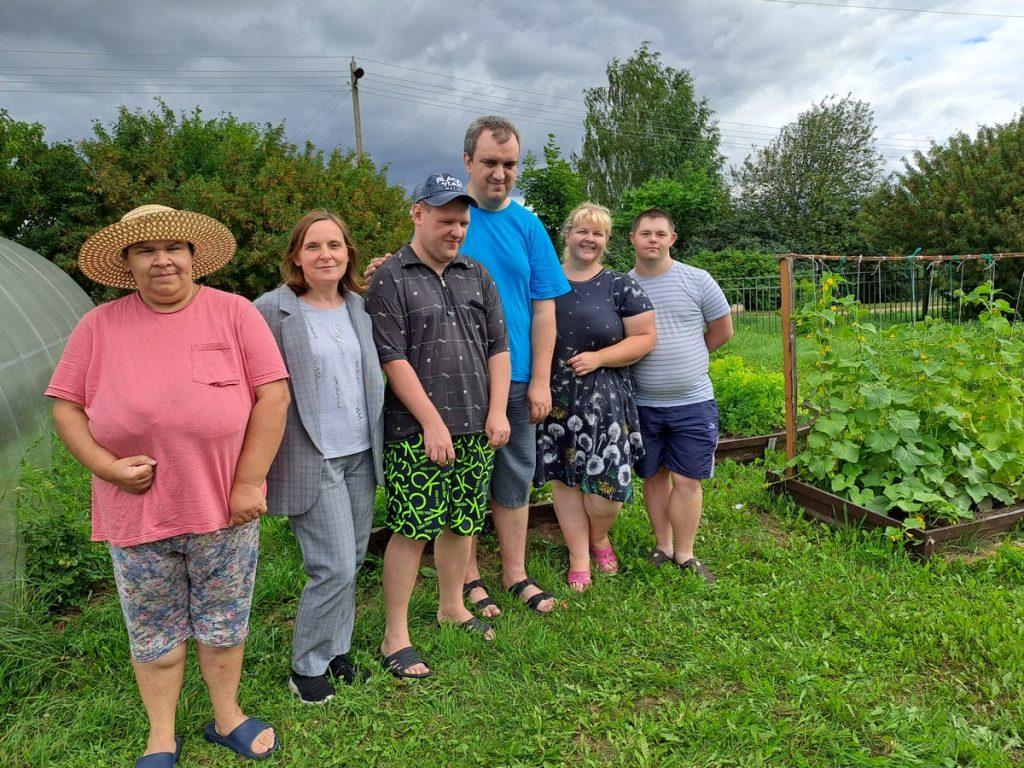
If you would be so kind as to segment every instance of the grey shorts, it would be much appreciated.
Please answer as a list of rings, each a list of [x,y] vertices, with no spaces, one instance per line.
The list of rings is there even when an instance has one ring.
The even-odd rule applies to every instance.
[[[125,547],[108,546],[113,560],[115,578],[129,637],[131,655],[138,662],[154,661],[191,637],[205,645],[216,647],[234,647],[246,638],[258,556],[259,521],[203,534],[185,534],[154,542]]]
[[[490,489],[491,501],[506,507],[515,508],[528,505],[536,463],[536,425],[529,422],[530,413],[526,397],[528,383],[511,381],[507,412],[511,432],[508,443],[496,451]]]

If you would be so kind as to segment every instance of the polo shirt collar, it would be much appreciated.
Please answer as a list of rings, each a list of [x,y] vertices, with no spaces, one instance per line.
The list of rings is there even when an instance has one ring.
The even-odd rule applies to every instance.
[[[399,262],[400,266],[404,268],[417,265],[421,265],[429,269],[430,267],[420,260],[410,244],[406,244],[401,250],[398,255]],[[457,265],[467,269],[472,266],[465,255],[459,252],[454,260],[447,266],[452,266]]]

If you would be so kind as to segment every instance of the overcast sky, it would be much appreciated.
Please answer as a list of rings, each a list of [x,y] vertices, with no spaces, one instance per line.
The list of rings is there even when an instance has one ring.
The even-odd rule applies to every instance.
[[[309,139],[324,149],[354,146],[351,96],[346,93],[349,56],[354,55],[367,72],[360,86],[365,147],[377,163],[389,163],[391,180],[411,188],[431,170],[461,171],[461,143],[466,124],[478,113],[503,113],[519,124],[526,148],[539,149],[552,131],[566,153],[578,149],[582,135],[582,89],[604,84],[607,61],[627,57],[646,39],[669,66],[688,68],[718,114],[726,158],[736,163],[813,102],[847,92],[874,105],[880,148],[895,167],[906,149],[944,141],[952,132],[1010,119],[1024,104],[1024,3],[1007,0],[834,0],[834,4],[932,9],[926,13],[800,5],[762,0],[498,2],[348,2],[344,0],[265,1],[183,0],[157,3],[138,0],[0,0],[0,104],[16,119],[43,123],[51,140],[80,139],[90,134],[92,121],[111,122],[119,105],[148,108],[157,94],[178,110],[200,105],[209,117],[227,111],[244,120],[285,123],[291,141]]]

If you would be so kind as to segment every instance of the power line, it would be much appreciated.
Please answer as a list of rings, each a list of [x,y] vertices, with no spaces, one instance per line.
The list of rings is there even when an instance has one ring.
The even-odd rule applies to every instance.
[[[335,70],[226,70],[222,69],[204,70],[180,70],[170,67],[138,69],[122,67],[101,68],[87,67],[49,66],[12,67],[6,64],[6,68],[53,69],[80,71],[153,72],[172,72],[179,71],[190,76],[194,73],[215,74],[226,78],[237,77],[243,78],[252,77],[279,80],[289,79],[298,73],[311,74],[310,80],[321,78],[333,78],[329,84],[333,85],[339,79]],[[466,82],[506,91],[528,94],[566,102],[577,107],[564,107],[566,111],[583,115],[582,102],[576,99],[535,91],[515,88],[484,81],[468,79],[372,59],[363,60],[392,68],[405,70],[462,82]],[[511,97],[473,91],[374,73],[374,77],[401,83],[408,83],[416,86],[486,97],[508,102],[522,108],[542,109],[553,112],[558,110],[550,105],[525,104]],[[36,53],[107,56],[121,55],[130,56],[171,56],[160,54],[111,54],[76,51],[57,51],[0,49],[0,53]],[[265,55],[228,55],[215,55],[183,57],[188,58],[277,58],[327,59],[348,58],[341,56],[289,56]],[[733,125],[764,129],[777,132],[783,129],[778,126],[718,120],[719,125]],[[916,143],[928,137],[899,137],[877,136],[876,141],[891,143]],[[675,124],[664,120],[658,127],[674,128]],[[756,132],[742,131],[760,139]],[[734,129],[721,129],[723,133]],[[273,72],[267,76],[261,72]]]
[[[80,95],[97,94],[154,95],[158,96],[162,94],[173,95],[207,94],[214,95],[253,94],[323,93],[333,92],[335,88],[292,88],[283,90],[279,89],[211,90],[179,90],[175,91],[159,89],[143,90],[130,90],[123,88],[95,89],[6,89],[0,88],[0,92],[7,94],[42,94],[47,93]]]
[[[303,134],[305,130],[320,114],[331,102],[337,98],[342,98],[345,94],[340,88],[325,102],[311,115],[297,132],[299,134]],[[307,140],[309,136],[307,133]]]
[[[408,94],[398,94],[392,91],[386,91],[364,88],[363,92],[402,102],[417,104],[425,106],[433,106],[473,114],[479,114],[479,109],[469,109],[453,105],[419,98],[410,98]],[[580,124],[563,122],[534,116],[506,113],[510,117],[520,121],[549,126],[554,125],[583,133],[584,129]],[[619,130],[619,134],[628,138],[645,139],[664,139],[664,135],[651,132],[628,130]],[[738,143],[722,141],[719,146],[742,149],[759,149],[764,148],[755,144]],[[905,153],[897,156],[881,151],[878,153],[888,160],[901,159]],[[680,137],[676,139],[687,143],[693,140],[688,137]],[[808,153],[827,157],[827,151]]]
[[[32,49],[0,49],[0,54],[5,53],[59,55],[72,55],[129,58],[162,58],[185,59],[285,59],[324,60],[349,59],[352,55],[295,55],[273,54],[194,54],[184,55],[177,53],[164,54],[135,52],[131,53],[123,52],[114,53],[81,51]]]
[[[902,12],[915,13],[924,13],[948,15],[991,18],[1024,19],[1024,15],[1014,14],[987,13],[947,10],[881,6],[824,2],[814,2],[810,0],[760,0],[764,2],[793,5],[828,7]]]
[[[332,108],[321,117],[319,121],[310,129],[305,138],[304,141],[309,141],[311,137],[325,120],[333,114],[344,99],[344,96],[348,94],[351,90],[349,87],[342,92],[338,91],[340,96]]]
[[[27,73],[20,75],[32,80],[11,79],[6,82],[14,84],[44,86],[36,89],[7,89],[6,93],[71,93],[78,94],[111,93],[146,95],[235,94],[332,93],[331,98],[300,128],[300,134],[338,94],[339,77],[331,70],[276,70],[274,74],[258,74],[260,70],[201,70],[215,77],[195,78],[195,71],[160,68],[135,69],[123,67],[108,68],[41,66],[32,69],[53,69],[90,74]],[[385,98],[453,109],[450,103],[425,100],[442,98],[448,93],[457,94],[462,102],[474,102],[483,106],[457,110],[467,112],[518,110],[514,117],[528,122],[583,131],[577,121],[587,115],[580,101],[550,94],[448,75],[374,60],[366,60],[380,65],[511,92],[529,94],[567,102],[567,107],[523,102],[519,98],[374,73],[373,79],[391,81],[381,84],[400,89],[396,92],[381,88],[366,91]],[[716,121],[721,146],[730,148],[761,149],[755,140],[769,143],[777,138],[749,128],[781,132],[780,127],[729,121]],[[700,138],[678,136],[678,124],[667,119],[657,119],[642,123],[637,119],[632,130],[627,127],[622,134],[639,138],[671,139],[696,143]],[[876,149],[889,160],[895,152],[901,157],[910,151],[922,149],[918,146],[906,147],[898,144],[916,144],[914,139],[898,137],[875,137]],[[61,78],[99,79],[107,82],[83,83],[89,88],[61,89]],[[127,75],[106,73],[165,72],[177,72],[173,75],[149,76],[123,82],[112,82]],[[146,90],[129,90],[149,86],[150,80],[173,80],[177,82],[157,84]],[[281,84],[298,80],[298,86],[280,91]],[[251,88],[250,78],[258,78],[265,87]],[[342,57],[303,56],[286,58],[322,59]],[[216,80],[241,80],[244,87],[239,90],[237,82],[216,82]],[[245,55],[237,58],[262,58],[257,55]],[[55,52],[50,53],[83,54],[87,52]],[[742,128],[724,128],[720,125],[736,125]],[[153,57],[159,54],[126,54]],[[426,88],[433,89],[434,93],[423,93]],[[307,77],[296,72],[311,73]]]
[[[696,140],[686,139],[678,135],[678,123],[662,120],[643,122],[637,120],[620,122],[620,126],[624,125],[636,135],[696,143]],[[554,115],[536,114],[536,110],[551,112],[548,108],[528,106],[518,103],[498,105],[500,110],[519,109],[519,116],[542,118],[551,124],[574,128],[580,127],[575,123],[569,124],[568,120],[585,117],[587,113],[581,110],[578,114],[567,114],[554,110]],[[761,133],[742,131],[735,129],[719,129],[722,143],[728,146],[746,146],[747,140],[774,141],[778,136],[767,136]],[[405,88],[407,91],[399,91],[378,89],[370,92],[380,95],[404,96],[410,99],[440,98],[439,94],[434,94],[418,92],[408,93],[409,87],[399,84],[387,84],[394,88]],[[880,149],[903,152],[921,147],[888,146],[876,140]],[[485,107],[493,107],[493,103],[470,97],[460,97],[468,101],[483,103]],[[741,145],[734,143],[730,144],[726,140],[745,142]],[[367,76],[367,80],[378,80],[376,76]]]

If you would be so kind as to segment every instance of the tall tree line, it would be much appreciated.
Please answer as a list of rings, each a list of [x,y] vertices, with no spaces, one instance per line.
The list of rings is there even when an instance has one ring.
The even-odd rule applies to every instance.
[[[43,126],[16,121],[6,111],[0,111],[0,235],[18,241],[66,269],[96,300],[112,297],[116,292],[92,284],[76,271],[77,251],[86,237],[140,204],[155,203],[201,212],[219,219],[236,235],[239,250],[232,262],[203,282],[253,298],[281,282],[278,265],[294,221],[311,208],[325,207],[339,213],[350,226],[356,246],[368,256],[392,251],[408,237],[408,201],[404,189],[387,181],[386,171],[366,158],[335,150],[327,154],[308,143],[301,148],[285,140],[284,126],[239,121],[229,114],[207,119],[199,108],[177,114],[160,101],[155,109],[136,112],[123,107],[111,125],[94,124],[93,136],[76,143],[46,143]]]

